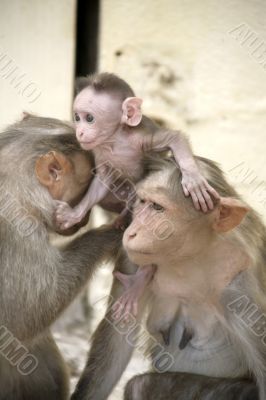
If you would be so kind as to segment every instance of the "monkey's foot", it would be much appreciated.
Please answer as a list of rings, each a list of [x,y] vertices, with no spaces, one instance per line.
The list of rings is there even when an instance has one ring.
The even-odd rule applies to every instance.
[[[148,265],[138,269],[136,275],[127,275],[117,271],[114,272],[114,276],[122,283],[126,290],[122,295],[115,303],[112,308],[114,312],[114,319],[118,320],[122,318],[127,322],[132,314],[135,318],[138,313],[138,303],[145,289],[153,277],[155,270],[155,266],[151,265]]]
[[[56,201],[56,206],[55,215],[56,223],[57,227],[63,230],[67,229],[75,225],[81,221],[83,217],[83,215],[82,215],[74,209],[71,208],[67,203],[59,201]]]
[[[129,226],[130,220],[129,218],[130,214],[129,212],[124,215],[123,212],[115,219],[115,220],[113,224],[115,228],[120,229],[123,231]]]
[[[131,213],[130,208],[127,207],[126,206],[115,220],[113,224],[117,229],[125,230],[129,225],[131,221]]]

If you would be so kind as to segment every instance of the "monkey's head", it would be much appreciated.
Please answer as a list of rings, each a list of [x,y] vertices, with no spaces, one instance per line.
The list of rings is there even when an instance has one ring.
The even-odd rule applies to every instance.
[[[58,200],[66,202],[73,207],[79,203],[87,190],[92,177],[92,169],[93,167],[92,160],[85,155],[84,152],[77,151],[70,154],[67,154],[58,150],[51,150],[37,158],[35,166],[35,172],[38,180],[48,191],[53,200]],[[62,232],[57,229],[57,232],[67,235],[71,234],[77,231],[80,227],[85,225],[88,221],[90,213],[76,226]]]
[[[94,161],[92,153],[81,149],[76,139],[73,127],[69,124],[55,119],[39,117],[26,114],[23,120],[9,127],[1,134],[0,143],[0,181],[3,186],[5,181],[9,191],[15,200],[26,209],[29,215],[32,215],[49,226],[51,230],[59,230],[55,227],[54,220],[55,199],[68,202],[72,207],[79,203],[86,191],[93,176],[92,172]],[[85,219],[78,225],[61,233],[65,235],[74,233],[79,227],[86,224],[89,217],[89,212]]]
[[[127,83],[115,75],[107,73],[103,73],[90,76],[91,77],[81,79],[80,91],[74,101],[73,111],[77,138],[82,148],[86,150],[92,149],[103,144],[110,144],[115,140],[114,136],[118,130],[120,126],[126,125],[130,127],[136,127],[141,121],[142,117],[141,108],[142,100],[134,95],[133,91]]]
[[[193,257],[213,242],[218,235],[224,235],[238,226],[248,211],[248,207],[239,199],[230,197],[222,197],[213,210],[206,213],[195,210],[191,199],[184,196],[181,184],[181,174],[176,165],[171,162],[162,161],[157,164],[156,170],[152,171],[137,187],[137,198],[133,212],[133,218],[131,223],[124,233],[123,243],[130,259],[135,263],[142,266],[151,263],[159,265],[164,262],[165,257],[176,259],[177,253],[180,259],[186,257]],[[215,181],[211,177],[211,172],[219,169],[209,161],[209,166],[203,162],[199,163],[212,186],[219,191]]]

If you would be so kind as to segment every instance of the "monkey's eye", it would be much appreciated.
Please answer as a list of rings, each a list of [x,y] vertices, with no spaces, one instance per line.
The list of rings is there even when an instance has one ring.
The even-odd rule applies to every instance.
[[[80,120],[80,118],[78,114],[76,112],[74,115],[74,120],[75,122],[79,122]]]
[[[162,212],[164,211],[164,208],[162,206],[157,203],[153,202],[151,205],[152,208],[157,211]]]
[[[139,203],[141,204],[145,204],[146,201],[144,199],[140,198],[139,199]]]
[[[93,123],[94,121],[94,116],[91,114],[87,114],[86,117],[86,121],[89,123]]]

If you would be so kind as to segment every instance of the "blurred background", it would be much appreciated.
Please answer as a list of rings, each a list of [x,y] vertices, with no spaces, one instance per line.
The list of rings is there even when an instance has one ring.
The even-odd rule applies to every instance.
[[[41,115],[70,120],[75,77],[97,71],[115,72],[128,81],[138,95],[144,99],[143,108],[145,113],[163,125],[184,130],[190,137],[195,154],[210,158],[220,163],[228,178],[236,188],[265,219],[266,215],[265,155],[266,113],[266,4],[264,0],[201,0],[92,0],[88,1],[76,0],[0,0],[0,128],[21,118],[23,110]],[[78,375],[85,361],[88,339],[103,310],[94,311],[92,306],[96,299],[108,292],[111,278],[110,266],[104,266],[81,299],[75,302],[54,328],[57,340],[72,370],[74,377]],[[134,372],[140,372],[147,367],[147,361],[136,355],[125,375],[124,380]],[[111,399],[120,399],[123,379]],[[100,223],[105,218],[95,212],[92,223]]]

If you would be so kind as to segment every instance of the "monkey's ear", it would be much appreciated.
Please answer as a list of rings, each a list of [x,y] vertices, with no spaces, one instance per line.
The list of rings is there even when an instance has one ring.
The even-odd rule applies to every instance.
[[[130,97],[126,99],[125,99],[122,105],[122,117],[121,122],[129,126],[136,126],[141,122],[142,118],[142,110],[141,112],[142,99],[135,97]]]
[[[38,179],[41,184],[48,188],[50,188],[60,182],[66,173],[70,172],[73,168],[71,163],[67,157],[63,154],[59,152],[55,151],[51,151],[41,156],[36,160],[35,167],[35,172]]]
[[[25,111],[23,111],[22,114],[22,120],[25,120],[30,118],[31,117],[33,116],[29,113]]]
[[[219,204],[214,212],[216,213],[215,220],[213,226],[216,232],[222,233],[227,232],[239,225],[249,210],[249,208],[244,203],[237,199],[231,198],[226,198],[222,197]]]

